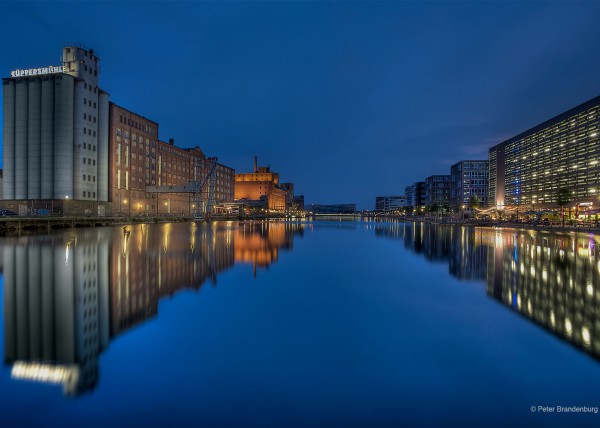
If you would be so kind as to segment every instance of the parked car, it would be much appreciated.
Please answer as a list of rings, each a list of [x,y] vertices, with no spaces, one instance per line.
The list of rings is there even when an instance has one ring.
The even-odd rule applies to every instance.
[[[0,210],[0,216],[17,216],[18,214],[13,211],[5,209],[1,209],[3,210]]]

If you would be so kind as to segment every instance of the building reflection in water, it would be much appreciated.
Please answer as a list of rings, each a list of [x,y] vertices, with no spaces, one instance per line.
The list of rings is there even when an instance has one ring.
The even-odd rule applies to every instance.
[[[65,395],[77,395],[93,389],[98,382],[98,358],[114,337],[158,314],[158,301],[183,289],[199,290],[206,281],[216,284],[217,274],[239,262],[253,263],[254,268],[266,267],[277,260],[279,248],[291,249],[294,234],[302,233],[303,225],[279,223],[228,223],[138,225],[122,228],[103,228],[73,231],[45,236],[5,238],[0,242],[4,277],[4,310],[5,364],[12,365],[12,378],[62,385]]]
[[[375,227],[375,235],[403,239],[405,248],[411,251],[422,255],[431,262],[447,262],[449,266],[449,273],[457,278],[467,280],[467,279],[486,280],[486,261],[492,240],[487,234],[479,233],[473,233],[473,229],[458,226],[446,225],[432,225],[428,223],[392,223],[388,226],[382,224]]]
[[[495,244],[488,260],[487,292],[496,299],[574,345],[590,353],[596,358],[600,358],[600,321],[596,314],[598,309],[600,261],[597,252],[598,238],[592,235],[537,233],[528,231],[500,230],[494,234]]]
[[[32,238],[7,239],[3,246],[4,284],[4,311],[5,363],[13,364],[12,377],[62,384],[66,394],[70,395],[92,388],[97,383],[98,369],[97,355],[109,345],[109,284],[108,280],[110,240],[98,233],[87,233],[80,234],[66,234]]]
[[[399,222],[375,227],[376,235],[402,239],[406,248],[433,262],[447,261],[452,275],[460,279],[474,279],[486,281],[486,294],[573,345],[600,359],[600,320],[596,314],[600,307],[600,258],[597,251],[599,240],[595,235],[504,229],[471,228],[459,226]]]
[[[253,265],[254,276],[256,276],[257,268],[266,268],[270,265],[278,260],[280,249],[292,251],[293,247],[293,234],[303,234],[303,229],[304,225],[293,223],[287,223],[277,222],[273,223],[261,222],[242,223],[235,231],[234,238],[236,243],[235,250],[235,263],[249,263]]]

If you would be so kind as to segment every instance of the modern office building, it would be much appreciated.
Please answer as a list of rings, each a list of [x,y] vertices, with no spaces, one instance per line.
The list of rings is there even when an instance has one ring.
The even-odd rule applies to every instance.
[[[412,185],[405,188],[405,203],[407,211],[416,214],[423,212],[425,207],[425,203],[426,191],[425,182],[417,182]]]
[[[103,215],[110,211],[108,180],[108,127],[109,105],[108,94],[98,87],[99,71],[99,59],[92,50],[76,46],[63,47],[62,65],[11,71],[11,78],[3,78],[3,147],[4,159],[3,206],[26,215],[30,209],[39,208]]]
[[[406,196],[377,196],[375,202],[375,207],[376,211],[382,212],[386,212],[395,211],[405,208]]]
[[[234,200],[239,201],[244,200],[256,207],[260,206],[273,211],[286,211],[286,191],[280,188],[279,183],[279,174],[271,171],[270,167],[263,166],[259,167],[255,156],[254,163],[254,169],[252,173],[239,173],[235,175],[235,185]]]
[[[450,199],[450,175],[433,175],[426,178],[425,183],[425,205],[430,206],[434,204],[438,204],[449,203]]]
[[[600,190],[600,97],[596,97],[578,106],[532,128],[490,149],[489,153],[490,169],[490,193],[495,199],[495,206],[505,206],[533,205],[537,207],[555,207],[559,189],[566,188],[572,192],[574,203],[597,203]],[[504,189],[501,188],[503,174]]]
[[[489,166],[488,189],[488,201],[486,205],[487,208],[496,207],[500,208],[504,207],[505,173],[505,158],[504,143],[501,143],[489,149],[488,158]]]
[[[407,211],[411,211],[413,210],[414,202],[414,185],[410,185],[412,186],[407,186],[406,185],[404,194],[405,198],[405,204]]]
[[[488,185],[489,171],[489,164],[488,160],[463,160],[451,166],[450,183],[450,204],[457,212],[465,209],[470,210],[470,199],[475,196],[479,199],[481,208],[487,206]]]

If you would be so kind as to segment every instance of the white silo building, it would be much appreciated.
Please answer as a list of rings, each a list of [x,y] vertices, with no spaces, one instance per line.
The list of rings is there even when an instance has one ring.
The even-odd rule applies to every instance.
[[[83,214],[102,215],[110,211],[108,185],[108,129],[109,95],[98,87],[99,59],[91,49],[87,50],[78,46],[63,47],[62,65],[43,67],[35,69],[18,69],[11,72],[11,78],[3,78],[3,100],[4,110],[3,147],[4,159],[3,206],[25,215],[29,209],[50,209]]]

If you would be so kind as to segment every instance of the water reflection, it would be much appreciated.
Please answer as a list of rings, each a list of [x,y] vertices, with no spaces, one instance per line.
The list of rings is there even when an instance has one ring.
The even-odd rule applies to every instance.
[[[448,262],[449,273],[460,279],[486,280],[486,293],[508,307],[573,345],[600,359],[600,320],[596,314],[600,308],[600,259],[598,253],[598,237],[594,235],[506,229],[489,229],[444,225],[432,225],[420,223],[393,223],[388,225],[381,224],[375,227],[375,235],[402,239],[406,248],[433,262]]]
[[[3,239],[0,244],[4,276],[4,364],[12,365],[11,374],[12,378],[62,385],[65,395],[77,395],[94,388],[99,381],[98,359],[111,340],[125,331],[157,315],[159,299],[185,289],[199,290],[208,279],[215,286],[218,274],[238,263],[251,263],[256,276],[257,269],[265,268],[278,260],[280,249],[291,249],[294,235],[303,233],[303,225],[284,223],[227,223],[206,225],[184,224],[144,225],[75,231],[47,236],[35,236]]]
[[[598,293],[600,262],[596,249],[598,244],[596,236],[588,235],[537,233],[509,230],[505,230],[495,233],[495,248],[488,260],[488,269],[487,292],[501,302],[576,346],[585,350],[600,359],[600,338],[598,334],[600,323],[596,314],[599,308],[598,301]]]
[[[382,224],[375,226],[375,235],[402,239],[406,249],[422,255],[431,262],[449,262],[449,273],[460,279],[486,280],[486,263],[490,246],[493,242],[487,233],[474,233],[473,229],[458,226],[444,225],[433,225],[426,223],[392,223],[386,226]]]

